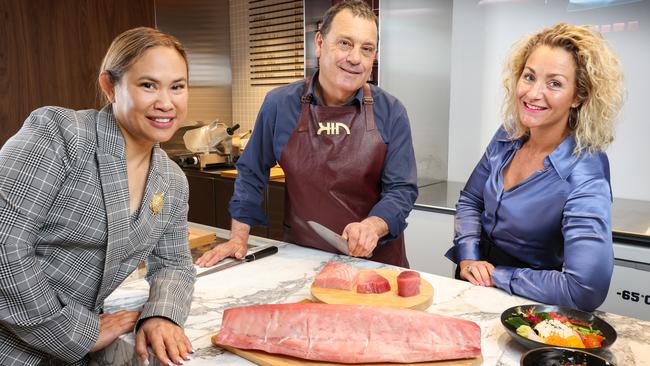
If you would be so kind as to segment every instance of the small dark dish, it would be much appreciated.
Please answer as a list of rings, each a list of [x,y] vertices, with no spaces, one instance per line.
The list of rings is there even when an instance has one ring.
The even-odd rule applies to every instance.
[[[554,347],[545,347],[531,350],[527,352],[522,356],[520,364],[522,366],[603,366],[614,366],[616,365],[597,355],[573,349]]]
[[[590,313],[567,307],[549,305],[531,304],[529,305],[523,305],[512,307],[504,311],[501,315],[501,322],[511,337],[521,344],[525,347],[530,348],[548,347],[548,344],[535,341],[519,335],[514,327],[506,323],[506,320],[512,316],[515,316],[518,308],[524,313],[533,308],[534,313],[547,312],[554,312],[575,320],[591,323],[593,327],[601,331],[605,338],[601,347],[595,348],[586,348],[582,349],[570,347],[564,347],[569,349],[584,350],[593,352],[597,352],[606,349],[613,344],[617,337],[617,333],[611,325],[600,318]]]

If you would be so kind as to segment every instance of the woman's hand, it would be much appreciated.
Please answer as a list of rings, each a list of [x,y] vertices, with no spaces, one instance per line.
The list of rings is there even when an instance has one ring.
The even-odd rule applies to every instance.
[[[115,313],[105,313],[99,314],[100,324],[100,330],[98,338],[94,346],[90,350],[91,353],[102,349],[108,346],[121,335],[132,331],[141,312],[135,311],[129,311],[123,310]]]
[[[136,335],[135,351],[143,362],[149,359],[149,354],[147,350],[149,344],[157,359],[164,365],[174,364],[179,365],[183,364],[183,360],[190,360],[189,354],[193,352],[191,343],[180,326],[165,318],[157,317],[154,317],[144,320]]]
[[[486,286],[496,286],[492,278],[492,273],[495,267],[490,263],[486,261],[463,260],[459,262],[460,270],[460,277],[475,285]]]

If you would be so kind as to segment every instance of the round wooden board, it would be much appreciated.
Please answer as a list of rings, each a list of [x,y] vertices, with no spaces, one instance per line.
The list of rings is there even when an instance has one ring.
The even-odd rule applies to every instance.
[[[369,305],[425,310],[432,304],[433,296],[433,286],[427,281],[421,278],[420,289],[420,294],[409,297],[400,297],[397,293],[397,277],[401,271],[388,269],[360,270],[362,271],[374,271],[383,276],[389,281],[391,287],[390,291],[380,294],[361,294],[356,292],[356,285],[351,291],[338,289],[322,288],[311,285],[311,293],[318,301],[329,304]]]

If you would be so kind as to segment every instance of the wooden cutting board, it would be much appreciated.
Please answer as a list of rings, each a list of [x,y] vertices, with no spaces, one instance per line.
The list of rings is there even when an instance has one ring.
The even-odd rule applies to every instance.
[[[244,350],[222,345],[215,343],[216,335],[212,337],[212,343],[252,362],[258,365],[265,366],[323,366],[340,365],[336,363],[306,360],[289,356],[276,354],[270,354],[262,351],[250,350]],[[428,366],[477,366],[482,364],[482,356],[476,358],[460,360],[446,361],[412,363],[409,365]],[[354,366],[396,366],[405,364],[389,363],[373,363],[369,364],[354,364]]]
[[[272,167],[270,170],[269,179],[285,178],[284,172],[281,167],[277,166],[276,167]],[[238,174],[236,169],[231,169],[233,170],[224,170],[220,172],[220,176],[225,177],[236,178]]]
[[[212,242],[216,240],[216,233],[209,231],[191,227],[189,229],[189,246],[191,250],[198,247],[203,246]]]
[[[366,305],[382,306],[423,310],[427,309],[432,304],[433,296],[433,286],[427,281],[421,278],[420,290],[420,294],[412,297],[400,297],[397,293],[397,277],[401,271],[386,269],[374,269],[374,271],[383,276],[389,281],[391,287],[390,291],[380,294],[361,294],[356,292],[356,285],[351,291],[338,289],[322,288],[311,285],[311,293],[317,300],[324,303],[333,304]],[[360,270],[363,272],[368,270]]]

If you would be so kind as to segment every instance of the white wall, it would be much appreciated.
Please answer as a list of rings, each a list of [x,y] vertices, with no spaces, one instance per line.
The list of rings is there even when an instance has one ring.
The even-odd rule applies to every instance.
[[[449,103],[450,62],[452,2],[445,0],[381,0],[380,6],[379,79],[379,85],[385,90],[397,97],[405,105],[410,120],[419,178],[421,182],[447,178],[447,167]]]
[[[408,225],[404,233],[407,255],[411,269],[415,270],[452,278],[454,278],[455,264],[444,256],[447,250],[453,245],[454,225],[454,216],[446,213],[438,213],[422,210],[413,210],[407,219]]]
[[[650,171],[646,162],[650,155],[650,125],[647,121],[649,114],[644,107],[650,94],[650,1],[618,0],[574,1],[544,0],[514,1],[494,0],[472,1],[466,0],[454,0],[453,7],[449,125],[448,179],[454,181],[465,181],[478,161],[485,147],[500,124],[500,106],[502,94],[500,76],[508,49],[520,37],[561,21],[577,24],[610,25],[624,23],[624,31],[603,33],[619,56],[625,71],[628,96],[617,131],[616,139],[608,151],[610,161],[614,196],[621,198],[650,200],[650,190],[646,188],[650,179]]]

